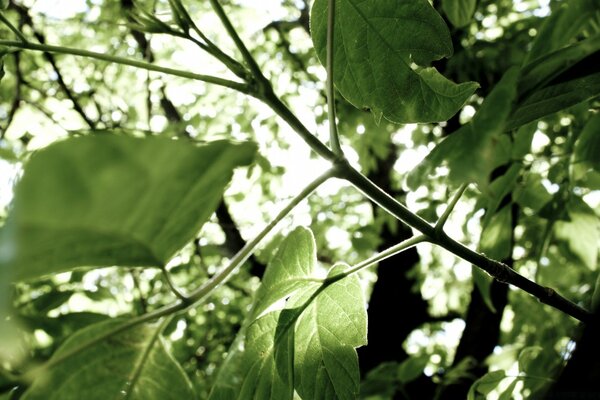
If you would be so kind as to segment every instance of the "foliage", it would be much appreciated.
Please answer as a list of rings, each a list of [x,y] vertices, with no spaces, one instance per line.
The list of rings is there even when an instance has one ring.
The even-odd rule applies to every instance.
[[[0,206],[0,399],[90,398],[189,399],[341,399],[541,397],[556,384],[578,341],[578,327],[594,323],[593,304],[598,304],[600,225],[599,100],[600,3],[596,0],[551,1],[549,6],[536,1],[412,0],[337,0],[248,2],[159,0],[81,1],[67,10],[55,10],[40,2],[0,1],[0,146]]]

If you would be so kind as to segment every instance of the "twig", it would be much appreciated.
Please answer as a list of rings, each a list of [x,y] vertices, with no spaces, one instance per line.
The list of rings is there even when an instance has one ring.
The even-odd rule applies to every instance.
[[[196,80],[229,88],[246,94],[250,93],[248,84],[243,83],[208,75],[198,74],[186,71],[156,65],[143,61],[136,60],[85,50],[45,44],[25,43],[7,40],[0,40],[0,46],[12,47],[52,53],[65,54],[85,57],[118,64],[126,65],[150,71]]]

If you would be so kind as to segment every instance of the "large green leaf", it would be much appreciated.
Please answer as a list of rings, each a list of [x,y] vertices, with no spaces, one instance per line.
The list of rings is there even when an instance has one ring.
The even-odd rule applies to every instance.
[[[477,0],[443,0],[442,4],[442,8],[448,19],[455,27],[462,27],[466,25],[471,21],[477,5]]]
[[[360,377],[355,347],[366,344],[366,319],[365,300],[357,276],[350,276],[330,284],[324,284],[324,277],[317,264],[314,239],[311,232],[304,228],[297,228],[282,242],[276,254],[268,266],[261,286],[257,292],[251,313],[234,344],[211,393],[210,400],[241,399],[292,399],[294,391],[303,399],[355,399],[358,393]],[[343,272],[345,266],[337,265],[329,273],[329,278]]]
[[[334,82],[341,94],[356,107],[371,109],[378,119],[382,114],[389,121],[403,123],[445,121],[456,113],[479,85],[472,82],[457,85],[444,77],[434,68],[426,68],[430,62],[452,54],[453,50],[448,29],[443,20],[427,0],[375,0],[371,1],[349,0],[336,0],[334,39]],[[318,56],[324,65],[326,60],[327,0],[316,0],[311,13],[311,28],[314,45]]]
[[[527,60],[534,60],[544,55],[560,48],[568,44],[582,32],[586,30],[596,31],[593,27],[600,17],[598,10],[600,10],[600,0],[570,0],[566,2],[562,2],[561,7],[554,11],[550,17],[546,19],[537,36],[531,49],[528,53]]]
[[[67,340],[56,352],[50,360],[50,366],[38,375],[25,394],[24,400],[68,400],[73,399],[100,400],[120,398],[134,400],[169,400],[194,399],[195,395],[191,384],[183,370],[166,350],[160,335],[163,324],[142,324],[105,338],[102,336],[125,322],[120,319],[114,319],[91,326],[80,331]],[[82,347],[85,343],[90,345]]]
[[[516,128],[527,123],[593,98],[600,95],[600,73],[595,73],[590,75],[545,87],[535,92],[517,105],[507,124],[508,129]]]
[[[129,266],[162,266],[188,241],[193,237],[215,209],[234,168],[251,162],[256,147],[251,143],[236,144],[220,141],[198,147],[188,142],[157,138],[140,139],[121,136],[98,135],[67,140],[50,146],[34,155],[26,166],[24,174],[15,191],[14,208],[7,223],[7,243],[3,243],[15,253],[7,263],[16,279],[24,279],[57,272],[80,266],[124,265]]]
[[[483,189],[487,184],[491,170],[509,160],[511,153],[509,136],[504,135],[506,120],[510,113],[516,94],[516,85],[519,74],[517,68],[511,68],[498,83],[486,99],[472,121],[448,137],[432,150],[428,155],[410,174],[407,181],[409,186],[414,189],[424,182],[427,175],[444,162],[449,166],[449,180],[457,185],[465,182],[477,182]]]

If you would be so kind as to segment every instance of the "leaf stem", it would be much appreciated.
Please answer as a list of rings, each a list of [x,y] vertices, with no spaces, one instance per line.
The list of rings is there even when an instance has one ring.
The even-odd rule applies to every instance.
[[[466,184],[462,184],[453,197],[441,216],[438,220],[435,225],[435,229],[438,234],[443,230],[444,226],[453,210],[469,184],[465,183]]]
[[[160,66],[143,61],[135,60],[112,55],[79,49],[43,44],[5,40],[0,40],[0,46],[13,47],[51,53],[64,54],[79,56],[105,61],[118,64],[131,66],[142,69],[204,82],[221,86],[236,90],[249,95],[249,86],[243,83],[208,75],[203,75],[177,69]]]
[[[0,22],[4,23],[18,38],[21,42],[26,43],[28,42],[27,38],[4,16],[4,13],[0,12]]]
[[[278,215],[252,240],[245,245],[232,259],[229,265],[204,284],[192,292],[188,297],[188,302],[194,304],[198,302],[213,291],[218,286],[228,279],[234,271],[248,259],[260,241],[294,208],[304,199],[323,183],[334,176],[334,169],[330,169],[318,177],[310,183],[280,211]]]
[[[327,83],[327,96],[328,114],[330,138],[330,145],[334,154],[341,156],[343,153],[340,143],[338,129],[337,129],[334,86],[334,34],[335,12],[335,4],[336,0],[328,0],[328,24],[327,28],[326,57]]]

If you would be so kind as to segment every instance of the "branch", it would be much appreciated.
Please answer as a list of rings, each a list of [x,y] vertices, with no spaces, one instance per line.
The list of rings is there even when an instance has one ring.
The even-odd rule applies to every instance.
[[[414,236],[397,244],[361,262],[340,274],[330,278],[333,279],[338,280],[364,269],[372,266],[384,260],[400,253],[428,240],[425,235],[417,235],[419,236]]]
[[[318,154],[324,158],[335,163],[338,178],[345,179],[362,192],[371,200],[389,213],[426,236],[429,241],[442,247],[459,257],[469,262],[483,270],[500,282],[511,284],[536,297],[541,301],[581,321],[586,322],[590,321],[591,316],[590,312],[561,296],[552,289],[540,285],[524,277],[504,264],[468,248],[462,244],[447,236],[443,231],[439,232],[425,220],[411,211],[380,188],[361,173],[355,169],[344,159],[340,159],[311,133],[271,90],[262,99],[268,105],[282,118],[286,121],[299,136]]]
[[[208,75],[203,75],[177,69],[159,66],[147,62],[90,51],[79,49],[44,44],[24,43],[16,41],[4,40],[0,40],[0,46],[4,46],[60,54],[65,54],[90,58],[117,64],[126,65],[142,69],[204,82],[229,88],[245,94],[250,94],[249,85],[242,83]]]
[[[189,295],[189,302],[195,303],[201,300],[215,289],[219,285],[228,279],[236,269],[244,263],[253,252],[260,241],[294,208],[305,198],[307,197],[323,183],[334,176],[335,170],[330,169],[318,177],[310,183],[295,197],[279,213],[254,239],[246,244],[232,259],[229,265],[220,272],[215,275],[208,281]]]
[[[444,226],[457,203],[461,197],[468,186],[468,183],[462,185],[457,191],[444,211],[442,215],[438,220],[435,225],[436,234],[440,234],[441,231],[443,231]]]

